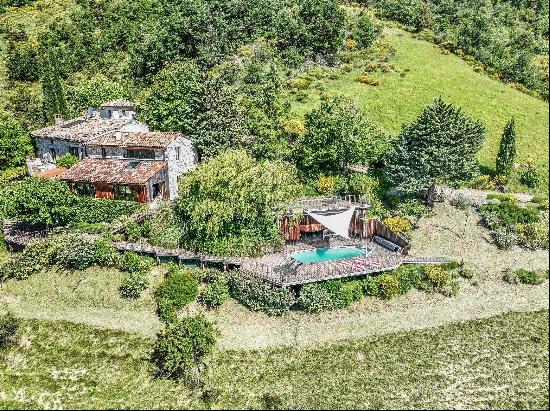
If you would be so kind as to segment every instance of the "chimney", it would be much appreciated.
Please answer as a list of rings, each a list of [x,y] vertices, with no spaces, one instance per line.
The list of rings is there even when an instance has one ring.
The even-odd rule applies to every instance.
[[[116,131],[115,134],[115,139],[116,141],[120,141],[122,137],[122,132],[120,131]]]
[[[62,115],[58,114],[56,114],[54,118],[55,120],[55,125],[59,125],[63,123],[63,119]]]

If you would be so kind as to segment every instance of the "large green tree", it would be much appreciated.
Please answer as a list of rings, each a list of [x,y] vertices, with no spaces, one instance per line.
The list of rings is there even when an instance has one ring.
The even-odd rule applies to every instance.
[[[335,174],[348,173],[350,165],[362,165],[367,166],[380,159],[382,154],[389,148],[389,136],[371,124],[358,109],[353,101],[343,97],[334,97],[321,102],[320,107],[306,114],[305,125],[305,131],[296,142],[295,160],[303,178],[316,178],[320,173],[329,174]]]
[[[25,131],[17,121],[10,119],[0,119],[0,170],[4,170],[10,167],[18,166],[23,164],[27,155],[33,154],[33,146],[29,134]]]
[[[295,170],[292,166],[276,161],[257,161],[242,150],[231,150],[200,165],[197,169],[181,178],[179,188],[180,199],[177,204],[177,209],[184,223],[184,242],[188,247],[212,253],[229,254],[251,254],[261,252],[261,246],[280,244],[282,239],[276,225],[276,212],[299,192]]]
[[[248,138],[247,133],[243,125],[242,111],[237,102],[237,96],[230,71],[222,70],[216,73],[204,72],[196,64],[189,62],[173,64],[162,71],[156,76],[150,89],[138,104],[140,118],[155,129],[165,131],[179,131],[193,138],[195,143],[202,158],[214,156],[232,147],[238,148],[245,145]]]
[[[404,129],[394,144],[394,150],[387,160],[386,175],[387,179],[400,190],[410,193],[416,193],[436,183],[445,183],[470,179],[476,172],[478,168],[476,154],[481,147],[486,133],[483,125],[478,121],[471,118],[452,104],[446,103],[439,97],[433,103],[426,107],[417,119],[410,125]]]
[[[508,122],[504,128],[497,155],[496,162],[496,171],[498,175],[509,177],[512,171],[514,162],[516,155],[516,141],[515,122],[513,118],[508,121]]]

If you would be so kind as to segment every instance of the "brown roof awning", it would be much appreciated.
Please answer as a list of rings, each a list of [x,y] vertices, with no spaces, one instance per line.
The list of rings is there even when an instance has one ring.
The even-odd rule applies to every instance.
[[[165,161],[142,160],[95,159],[85,159],[76,164],[68,170],[59,176],[63,180],[77,182],[81,182],[117,184],[142,185],[167,166]]]

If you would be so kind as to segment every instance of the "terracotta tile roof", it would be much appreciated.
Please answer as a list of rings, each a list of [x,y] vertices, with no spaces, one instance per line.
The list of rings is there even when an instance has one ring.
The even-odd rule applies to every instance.
[[[57,177],[69,169],[62,167],[57,167],[51,169],[34,174],[34,176],[43,178],[48,179]]]
[[[108,107],[134,107],[135,105],[134,103],[128,100],[124,99],[116,99],[118,100],[114,100],[102,103],[99,108]]]
[[[95,159],[84,159],[59,176],[63,180],[82,182],[93,182],[115,184],[144,184],[167,165],[165,161],[143,160],[96,159]]]
[[[108,133],[92,140],[88,144],[90,145],[128,147],[141,147],[164,148],[177,138],[183,135],[177,132],[122,132],[120,133],[114,132],[112,133]]]
[[[87,119],[82,117],[76,119],[68,120],[62,123],[46,127],[32,132],[33,137],[52,138],[62,139],[68,141],[85,142],[103,134],[116,131],[133,122],[134,120],[128,118],[116,119],[109,119],[94,117]]]

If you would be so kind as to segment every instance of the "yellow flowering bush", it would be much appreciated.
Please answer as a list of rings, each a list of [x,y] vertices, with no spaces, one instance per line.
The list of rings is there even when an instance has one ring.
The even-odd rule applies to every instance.
[[[378,86],[380,84],[380,80],[377,79],[366,75],[364,74],[357,76],[355,80],[356,81],[365,84],[374,86]]]
[[[303,123],[301,120],[297,119],[287,119],[283,124],[283,131],[287,134],[294,136],[296,136],[300,135],[304,132],[305,128]]]
[[[411,222],[406,218],[399,216],[395,216],[384,219],[384,224],[391,230],[397,233],[401,233],[402,234],[412,230],[413,226]]]
[[[450,274],[441,267],[434,265],[428,265],[425,269],[426,275],[431,284],[437,287],[440,287],[446,284],[450,281]]]

